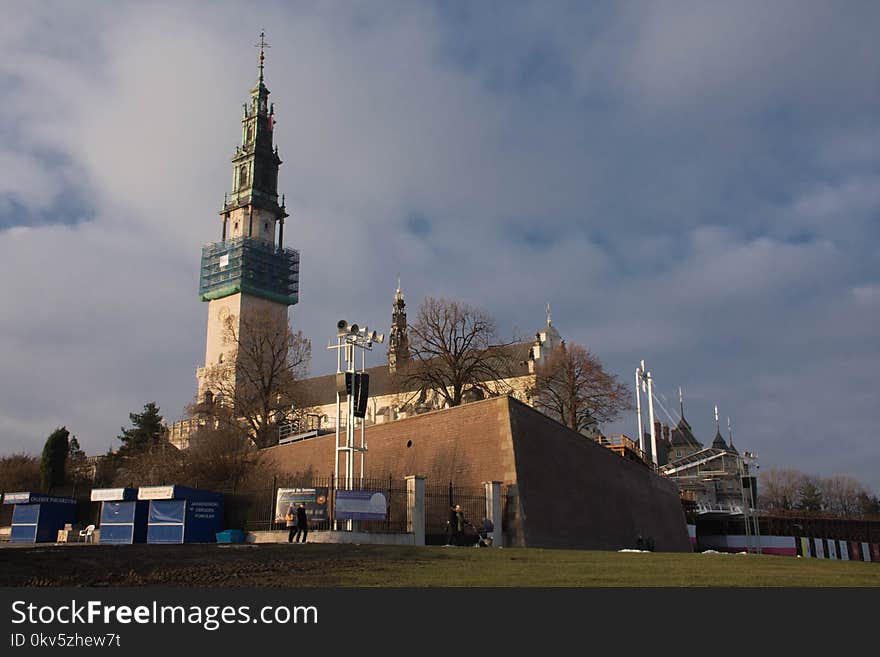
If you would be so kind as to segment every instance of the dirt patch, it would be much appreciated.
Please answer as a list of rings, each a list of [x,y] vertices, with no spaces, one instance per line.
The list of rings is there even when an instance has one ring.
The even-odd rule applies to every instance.
[[[337,582],[341,573],[350,573],[371,568],[365,554],[358,555],[361,546],[268,544],[264,545],[141,545],[123,546],[77,545],[27,548],[19,547],[4,548],[0,553],[0,586],[119,586],[258,587],[325,586]]]

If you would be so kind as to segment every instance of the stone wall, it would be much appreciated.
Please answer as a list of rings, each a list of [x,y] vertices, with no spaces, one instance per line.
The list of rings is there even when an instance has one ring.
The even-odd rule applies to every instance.
[[[516,400],[504,396],[366,428],[368,450],[365,460],[367,477],[403,477],[410,474],[426,475],[428,487],[453,481],[458,486],[478,486],[493,479],[506,485],[507,501],[504,522],[505,545],[515,546],[602,549],[635,548],[638,536],[652,539],[658,551],[692,551],[676,484],[640,464],[631,462]],[[263,452],[280,471],[330,475],[334,462],[334,435],[329,435],[271,448]]]

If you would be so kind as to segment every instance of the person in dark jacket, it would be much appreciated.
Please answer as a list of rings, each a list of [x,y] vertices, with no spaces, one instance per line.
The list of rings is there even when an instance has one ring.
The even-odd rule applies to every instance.
[[[457,524],[457,516],[455,506],[450,505],[449,509],[449,513],[446,525],[446,545],[449,546],[453,545],[453,539],[455,535],[455,528]]]
[[[286,526],[288,530],[288,542],[292,543],[294,539],[294,535],[296,531],[296,518],[294,506],[291,504],[288,508],[285,516]]]
[[[463,545],[464,528],[466,523],[463,511],[460,505],[456,504],[453,508],[450,518],[453,536],[453,545],[459,546]]]
[[[298,538],[300,543],[305,543],[308,532],[308,520],[304,504],[300,503],[296,510],[296,520],[297,526],[293,541],[296,542]]]

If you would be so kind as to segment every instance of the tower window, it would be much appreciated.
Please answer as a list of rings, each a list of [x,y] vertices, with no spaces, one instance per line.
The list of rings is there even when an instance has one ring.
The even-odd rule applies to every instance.
[[[269,227],[268,222],[264,222],[264,230],[267,231],[269,230]]]
[[[239,227],[239,223],[237,221],[235,222],[234,223],[233,230],[236,231],[238,231]]]
[[[239,187],[245,187],[248,182],[248,173],[246,165],[242,165],[239,170]]]

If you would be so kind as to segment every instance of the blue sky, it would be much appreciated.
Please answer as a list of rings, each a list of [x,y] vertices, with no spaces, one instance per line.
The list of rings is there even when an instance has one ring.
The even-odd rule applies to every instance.
[[[206,308],[196,297],[200,245],[220,237],[217,211],[231,180],[230,157],[239,137],[239,109],[256,77],[256,37],[264,27],[268,36],[266,79],[278,119],[276,137],[283,163],[279,183],[292,213],[284,237],[302,253],[301,298],[290,319],[313,340],[313,374],[330,371],[333,356],[324,349],[340,316],[379,328],[388,325],[398,272],[412,309],[426,295],[448,295],[478,305],[495,316],[503,334],[531,334],[542,325],[547,302],[563,338],[586,345],[628,384],[640,359],[645,358],[669,409],[676,409],[678,385],[684,387],[687,417],[706,444],[713,434],[712,405],[732,418],[736,445],[758,453],[762,467],[789,466],[822,475],[851,474],[880,492],[874,421],[880,365],[880,46],[876,37],[880,7],[870,2],[677,2],[646,3],[233,3],[14,3],[0,29],[0,269],[4,276],[0,322],[0,435],[3,451],[38,450],[53,428],[64,423],[92,453],[106,450],[134,410],[155,399],[169,420],[177,418],[195,393],[195,369],[203,363]],[[635,418],[628,416],[606,429],[635,435]]]

